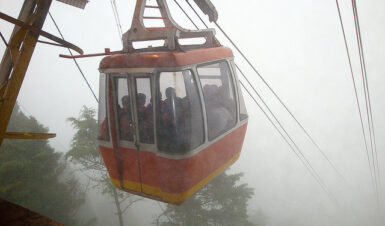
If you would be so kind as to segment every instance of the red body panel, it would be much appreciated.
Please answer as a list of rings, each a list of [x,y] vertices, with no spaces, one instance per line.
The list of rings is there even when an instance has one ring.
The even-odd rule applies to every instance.
[[[139,151],[140,157],[140,167],[142,178],[142,184],[158,188],[167,193],[181,193],[187,191],[207,177],[216,170],[225,164],[232,158],[241,151],[246,130],[247,124],[244,124],[203,150],[192,156],[184,159],[171,159],[157,156],[155,153],[144,151]],[[140,182],[137,150],[123,148],[119,148],[121,158],[121,162],[123,170],[123,179],[134,182]],[[113,149],[100,146],[100,150],[111,178],[119,180],[119,176],[115,157]]]
[[[230,130],[230,133],[219,139],[204,149],[190,156],[189,153],[179,159],[172,158],[172,154],[160,156],[153,152],[120,147],[116,127],[117,123],[115,118],[116,108],[114,105],[112,86],[111,80],[108,79],[108,108],[111,136],[111,140],[108,147],[100,146],[100,150],[106,166],[113,183],[117,186],[133,193],[177,204],[181,203],[187,198],[225,169],[237,159],[241,150],[247,127],[247,123],[238,122],[237,127]],[[135,68],[160,68],[179,67],[207,62],[233,57],[231,49],[224,47],[216,47],[214,48],[208,48],[184,51],[154,52],[119,54],[106,57],[100,62],[100,69]],[[207,142],[201,145],[207,146]]]

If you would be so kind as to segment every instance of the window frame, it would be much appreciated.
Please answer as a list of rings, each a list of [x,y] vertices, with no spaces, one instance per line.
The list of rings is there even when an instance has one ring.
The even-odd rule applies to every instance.
[[[199,104],[201,108],[202,119],[203,129],[203,139],[201,143],[195,147],[187,151],[178,153],[174,153],[166,151],[160,150],[158,146],[158,138],[157,129],[158,123],[157,116],[156,111],[157,113],[158,104],[155,104],[154,112],[154,116],[155,142],[156,148],[159,153],[163,153],[169,155],[181,155],[185,156],[187,154],[195,154],[197,149],[201,149],[201,146],[207,144],[207,133],[205,108],[204,104],[202,100],[203,97],[200,82],[196,72],[196,65],[189,65],[181,67],[173,68],[158,68],[154,74],[155,78],[154,86],[155,90],[154,99],[158,98],[158,95],[160,91],[160,77],[161,73],[168,72],[181,72],[186,71],[190,71],[191,75],[195,82],[197,91]],[[186,97],[187,95],[187,88],[186,91]]]
[[[233,88],[234,95],[238,95],[238,89],[234,88],[239,86],[238,81],[235,82],[237,78],[231,63],[234,59],[234,57],[228,57],[220,59],[176,67],[141,68],[130,68],[108,69],[100,70],[100,72],[105,74],[108,82],[113,82],[112,75],[121,74],[121,76],[127,76],[127,79],[133,80],[134,77],[139,77],[138,75],[142,74],[151,78],[151,82],[153,97],[156,98],[157,96],[158,89],[157,85],[159,78],[161,72],[169,72],[189,70],[192,72],[192,76],[196,83],[197,87],[201,110],[203,118],[204,134],[204,142],[195,148],[183,153],[173,153],[161,151],[158,149],[157,130],[157,120],[156,118],[157,104],[153,105],[154,134],[154,144],[144,144],[147,146],[152,146],[152,148],[144,149],[144,151],[151,152],[159,156],[174,159],[182,159],[190,157],[200,152],[230,133],[235,129],[244,124],[247,120],[239,121],[239,102],[238,97],[235,99],[236,103],[237,119],[236,123],[232,128],[218,136],[210,140],[208,139],[207,116],[201,82],[198,73],[197,68],[201,66],[223,62],[227,62],[232,74],[230,78],[234,85]],[[111,126],[110,116],[109,118],[111,104],[109,95],[112,95],[112,100],[115,101],[115,93],[108,94],[109,90],[108,86],[106,83],[107,101],[107,115],[109,126],[110,142],[102,141],[105,145],[103,146],[112,146]],[[118,145],[121,146],[127,147],[127,145],[122,143],[133,143],[126,141],[120,141]],[[134,117],[136,117],[136,113],[132,113]],[[135,148],[134,143],[131,147]],[[130,101],[134,101],[132,97]],[[116,128],[118,128],[116,124]]]
[[[100,118],[99,114],[100,110],[100,105],[98,105],[98,124],[97,137],[97,141],[104,146],[111,146],[106,144],[112,144],[112,140],[109,113],[109,86],[109,75],[110,74],[101,72],[99,76],[100,76],[99,81],[99,93],[100,91],[100,86],[101,78],[104,74],[104,90],[105,114],[105,118],[107,121],[107,127],[108,137],[107,139],[103,139],[99,137],[100,130],[100,126],[99,122]],[[100,98],[100,93],[99,95],[99,100]]]
[[[234,79],[234,74],[230,61],[234,59],[234,57],[230,57],[232,58],[225,58],[217,60],[202,63],[194,65],[196,75],[199,81],[200,87],[201,96],[201,100],[205,101],[204,99],[202,83],[201,82],[198,71],[198,67],[206,66],[209,65],[223,62],[227,64],[230,74],[229,79],[232,83],[232,89],[234,94],[234,98],[236,109],[236,119],[234,125],[230,128],[224,132],[216,136],[209,139],[208,134],[208,127],[207,116],[206,105],[204,102],[204,113],[205,123],[206,141],[211,143],[212,142],[226,135],[232,131],[232,130],[238,126],[239,122],[238,97],[236,89],[235,89],[237,86]]]
[[[238,76],[237,69],[234,59],[233,59],[229,61],[232,69],[233,71],[234,80],[237,81],[236,84],[237,95],[238,103],[238,108],[237,106],[238,112],[238,122],[243,122],[246,120],[248,120],[249,116],[247,112],[246,104],[245,103],[242,91],[240,84],[240,81]],[[242,119],[240,118],[241,112],[240,107],[241,109],[241,102],[240,98],[242,97],[244,105],[246,105],[244,106],[246,109],[246,118]]]
[[[132,89],[132,93],[133,91],[135,95],[135,98],[132,98],[133,106],[135,107],[131,108],[136,110],[133,114],[133,115],[135,119],[135,127],[137,139],[136,143],[137,142],[141,147],[145,146],[146,150],[154,149],[151,147],[147,145],[157,146],[157,142],[156,144],[155,139],[156,134],[155,130],[154,111],[155,109],[153,104],[153,108],[152,116],[153,120],[153,134],[154,138],[153,143],[144,143],[140,141],[139,126],[138,112],[136,98],[136,94],[138,93],[137,84],[137,79],[142,79],[140,78],[149,79],[150,81],[150,98],[154,98],[154,84],[153,79],[154,73],[131,73],[133,75],[129,76],[127,72],[128,78],[129,79],[133,80],[131,81],[130,81]]]
[[[126,79],[126,83],[128,88],[128,93],[130,97],[129,99],[130,105],[130,109],[131,119],[134,120],[133,115],[133,105],[132,107],[133,102],[130,91],[131,89],[131,81],[129,81],[128,73],[111,73],[111,79],[113,91],[113,105],[117,107],[115,109],[114,107],[114,112],[116,124],[117,131],[116,131],[118,142],[123,142],[134,143],[136,134],[133,134],[133,140],[126,140],[121,138],[119,120],[120,120],[119,115],[118,109],[117,108],[119,100],[118,101],[117,93],[116,80],[121,78]]]

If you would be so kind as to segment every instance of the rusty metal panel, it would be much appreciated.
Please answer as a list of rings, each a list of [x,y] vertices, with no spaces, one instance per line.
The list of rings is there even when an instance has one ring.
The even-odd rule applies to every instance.
[[[68,4],[72,6],[77,7],[83,9],[84,9],[86,5],[88,2],[88,0],[56,0],[63,3]]]
[[[19,92],[35,47],[40,33],[29,32],[27,29],[20,29],[14,34],[9,42],[9,45],[13,56],[16,56],[12,66],[13,70],[10,72],[10,76],[6,76],[8,80],[5,87],[0,89],[3,92],[0,103],[0,146],[6,133],[6,129]],[[37,29],[41,30],[42,27],[49,10],[51,4],[51,0],[45,0],[35,2],[35,9],[33,13],[27,17],[27,21]]]

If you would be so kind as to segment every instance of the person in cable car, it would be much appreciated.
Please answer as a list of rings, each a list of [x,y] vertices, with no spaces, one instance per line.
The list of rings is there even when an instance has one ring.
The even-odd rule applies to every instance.
[[[137,109],[138,114],[139,134],[141,142],[151,143],[153,142],[153,138],[152,133],[153,135],[152,128],[153,128],[152,121],[152,115],[149,114],[148,108],[145,107],[146,99],[146,95],[142,93],[138,93],[136,97]]]
[[[178,97],[174,88],[172,87],[168,87],[165,92],[166,94],[166,98],[164,101],[164,110],[162,114],[162,132],[164,141],[163,148],[171,152],[176,152],[180,149],[181,141],[181,137],[180,130],[183,129],[183,111],[182,98]]]
[[[166,20],[168,27],[147,29],[143,24],[143,14],[146,7],[146,0],[138,0],[132,27],[123,36],[123,51],[104,58],[100,63],[99,69],[101,73],[100,82],[99,123],[99,148],[112,182],[117,187],[125,191],[153,199],[179,205],[237,160],[240,154],[247,127],[247,114],[235,69],[234,56],[230,49],[221,45],[216,39],[214,29],[193,31],[182,29],[170,18],[166,0],[156,0]],[[150,47],[142,49],[135,49],[132,43],[147,40],[164,40],[167,45],[160,47]],[[195,45],[180,45],[179,39],[202,37],[206,39],[206,43]],[[177,31],[174,35],[170,35],[170,30]]]
[[[121,98],[122,103],[122,107],[119,106],[118,112],[119,116],[119,124],[121,139],[130,140],[134,139],[133,138],[133,135],[131,129],[132,122],[131,115],[131,111],[129,101],[129,97],[130,96],[126,95]]]

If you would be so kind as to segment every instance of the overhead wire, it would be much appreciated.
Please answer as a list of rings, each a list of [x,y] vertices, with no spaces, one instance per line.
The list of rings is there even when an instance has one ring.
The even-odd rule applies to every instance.
[[[116,4],[116,1],[115,0],[111,0],[111,5],[114,16],[115,22],[116,23],[119,37],[120,41],[122,39],[123,31],[122,33],[122,28],[119,15]]]
[[[199,15],[195,9],[190,3],[189,0],[186,0],[186,1],[189,6],[197,16],[205,27],[208,28],[207,24],[204,22],[204,21]]]
[[[367,158],[373,188],[376,195],[377,201],[378,199],[378,191],[375,168],[374,167],[371,163],[370,159],[370,155],[366,135],[361,108],[360,103],[358,96],[358,93],[353,71],[349,48],[347,42],[346,35],[342,19],[341,12],[339,5],[338,0],[336,0],[336,5],[339,17],[340,24],[343,36],[345,47],[346,52],[349,64],[350,72],[353,84],[355,95],[357,107],[360,119],[361,127],[362,132],[364,141]]]
[[[352,5],[355,24],[356,34],[356,38],[359,51],[360,59],[361,72],[362,76],[362,80],[364,88],[365,96],[366,108],[369,130],[370,137],[373,159],[373,163],[375,167],[377,164],[377,170],[375,169],[377,173],[378,181],[380,184],[380,178],[378,160],[376,144],[375,138],[374,125],[371,105],[371,101],[369,89],[369,86],[367,78],[367,73],[365,60],[363,48],[361,32],[359,23],[358,12],[356,2],[355,0],[352,0]]]
[[[75,58],[73,58],[73,60],[79,71],[87,85],[93,96],[97,103],[99,103],[99,101],[95,93],[90,85],[90,84],[84,74],[80,67],[80,66]],[[52,15],[49,11],[48,13],[49,15],[54,24],[62,39],[65,40],[63,35],[57,24]],[[68,48],[67,48],[71,56],[73,56],[73,55],[72,51]]]
[[[287,106],[278,95],[267,82],[258,71],[238,47],[216,21],[214,21],[214,23],[218,28],[225,36],[237,50],[253,70],[259,77],[262,81],[264,83],[277,99],[280,103],[294,120],[301,129],[306,135],[311,142],[317,149],[332,167],[334,171],[338,174],[340,178],[344,179],[343,175],[338,171],[336,167],[322,150],[309,133],[289,109]],[[194,12],[198,18],[202,21],[206,28],[208,28],[207,24],[205,23],[201,17],[194,8],[189,2],[188,0],[186,0],[186,1],[190,7]],[[250,83],[249,84],[253,87]]]
[[[306,161],[302,158],[300,156],[292,145],[289,141],[283,134],[276,125],[271,118],[257,101],[240,79],[239,81],[242,86],[260,109],[269,121],[281,136],[283,138],[290,148],[298,158],[308,171],[310,174],[316,181],[327,195],[331,201],[338,205],[338,203],[334,196],[332,195],[318,175],[311,166],[312,165],[309,166]]]
[[[198,29],[198,27],[191,18],[181,6],[177,1],[178,0],[174,0],[174,1],[182,11],[187,17],[194,26]]]
[[[287,131],[283,126],[279,120],[276,116],[271,110],[259,93],[252,85],[241,69],[240,69],[238,65],[236,65],[237,70],[241,73],[242,77],[246,80],[249,85],[257,95],[258,97],[262,102],[265,107],[269,112],[274,119],[278,124],[281,129],[294,146],[296,150],[297,150],[304,160],[309,166],[312,171],[313,171],[315,175],[321,183],[325,186],[321,178],[314,168],[312,166],[309,161],[305,156],[299,147],[291,137]],[[264,110],[261,109],[265,114],[267,116]],[[261,108],[262,108],[258,103],[257,105]],[[269,121],[273,123],[272,120],[269,119]],[[294,148],[290,146],[292,150]],[[249,93],[248,89],[247,92]]]
[[[362,43],[361,33],[359,23],[356,1],[352,0],[352,4],[355,26],[356,33],[356,37],[359,53],[360,63],[362,79],[363,86],[364,88],[366,112],[367,115],[369,134],[371,151],[372,157],[374,176],[375,179],[376,193],[377,209],[380,213],[380,200],[379,196],[380,196],[379,192],[380,188],[380,178],[378,160],[377,155],[377,151],[375,145],[375,138],[373,121],[370,98],[369,89],[367,78],[367,74],[364,55]]]
[[[292,138],[266,103],[257,91],[253,86],[245,75],[240,68],[236,64],[236,67],[246,81],[253,90],[257,95],[274,119],[278,124],[281,129],[281,131],[267,113],[257,101],[251,93],[243,83],[239,81],[244,89],[246,90],[249,95],[261,110],[268,119],[269,121],[274,127],[282,137],[289,146],[291,150],[292,150],[312,176],[325,192],[332,201],[338,206],[338,202],[327,188],[320,176],[308,160],[295,142]],[[176,2],[178,6],[182,11],[185,15],[187,17],[191,20],[190,16],[184,11],[180,5]],[[200,28],[194,23],[193,23],[196,29]],[[208,26],[201,19],[205,26]],[[282,133],[283,130],[287,137]],[[200,19],[201,18],[198,13],[197,15]],[[196,14],[197,12],[192,8]],[[189,3],[190,7],[193,7],[190,5]]]
[[[8,44],[2,33],[0,31],[0,36],[6,47],[8,47]]]

